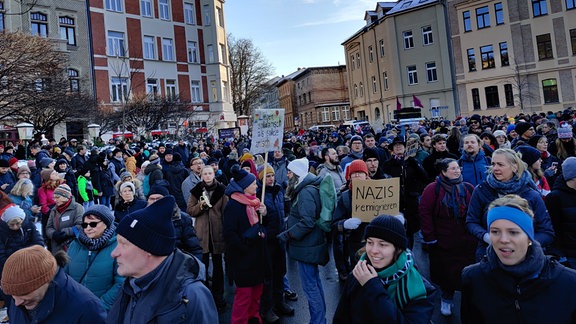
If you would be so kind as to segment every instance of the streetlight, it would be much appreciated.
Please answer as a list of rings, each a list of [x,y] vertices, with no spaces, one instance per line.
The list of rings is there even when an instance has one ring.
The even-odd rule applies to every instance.
[[[96,145],[96,139],[99,137],[100,133],[101,126],[97,124],[91,124],[87,125],[89,136],[93,139],[94,143],[93,143],[95,147]]]
[[[24,123],[20,123],[15,126],[18,130],[19,138],[24,141],[25,155],[25,159],[28,159],[27,151],[28,152],[27,142],[33,138],[33,135],[34,125],[30,123],[28,123],[22,122]]]

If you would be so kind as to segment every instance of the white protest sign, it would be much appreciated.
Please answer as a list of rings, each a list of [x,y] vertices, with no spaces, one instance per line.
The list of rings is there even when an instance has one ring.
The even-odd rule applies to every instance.
[[[255,109],[252,121],[252,139],[250,151],[253,154],[263,153],[276,150],[282,147],[284,127],[284,109]]]
[[[395,216],[400,213],[400,178],[389,178],[391,179],[373,180],[360,180],[354,179],[352,186],[352,217],[356,217],[360,219],[364,222],[369,222],[378,215],[385,214]]]

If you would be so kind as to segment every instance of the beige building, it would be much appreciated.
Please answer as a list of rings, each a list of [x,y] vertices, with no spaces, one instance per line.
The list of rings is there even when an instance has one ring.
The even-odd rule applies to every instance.
[[[515,115],[521,112],[528,113],[544,111],[557,111],[576,104],[575,90],[576,62],[576,5],[574,1],[545,0],[475,1],[454,0],[448,2],[449,22],[453,47],[455,72],[458,99],[463,116],[478,113],[484,115]]]
[[[424,106],[422,112],[424,116],[432,117],[432,108],[439,112],[442,117],[454,118],[456,114],[451,73],[451,61],[445,21],[445,10],[440,1],[425,0],[421,1],[378,2],[374,11],[367,11],[365,15],[366,25],[360,30],[343,42],[346,58],[350,104],[353,112],[352,119],[367,120],[377,130],[393,118],[393,112],[397,107],[397,99],[403,107],[413,107],[413,96],[417,97]]]

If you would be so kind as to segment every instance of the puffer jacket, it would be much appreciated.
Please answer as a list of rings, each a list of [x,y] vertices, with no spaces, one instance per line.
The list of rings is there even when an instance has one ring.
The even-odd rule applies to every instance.
[[[43,238],[36,228],[34,223],[30,219],[26,218],[23,222],[20,230],[11,230],[5,221],[0,221],[0,278],[5,263],[8,257],[18,250],[34,245],[44,246]]]
[[[479,184],[483,182],[486,178],[488,168],[490,165],[491,158],[490,160],[481,149],[480,152],[473,157],[472,157],[464,151],[458,162],[462,169],[462,173],[463,181],[472,184],[474,187]]]
[[[567,186],[565,181],[561,175],[559,175],[551,193],[546,196],[545,204],[549,212],[556,236],[554,246],[559,249],[568,257],[576,257],[576,190]]]

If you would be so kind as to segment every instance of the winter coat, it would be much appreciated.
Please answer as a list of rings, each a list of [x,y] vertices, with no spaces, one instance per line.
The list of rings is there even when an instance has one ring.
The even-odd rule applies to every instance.
[[[34,221],[37,216],[39,220],[41,216],[41,214],[39,213],[35,215],[32,211],[31,208],[33,206],[33,202],[31,198],[32,197],[13,196],[15,195],[10,194],[9,196],[13,203],[20,207],[25,213],[27,218],[31,220],[32,221]]]
[[[224,209],[230,198],[224,194],[225,190],[224,185],[218,183],[213,191],[209,195],[212,207],[207,210],[201,210],[199,200],[205,185],[201,180],[191,191],[187,211],[189,215],[195,218],[195,228],[203,253],[223,254],[226,249],[223,233],[223,217]]]
[[[145,177],[143,183],[143,192],[145,196],[147,196],[150,189],[157,181],[164,179],[164,177],[161,166],[158,164],[154,163],[154,164],[151,163],[145,168],[144,173]]]
[[[480,152],[473,157],[464,152],[458,162],[462,169],[462,173],[463,181],[472,184],[474,187],[481,183],[486,179],[487,171],[491,164],[491,159],[485,155],[485,154],[481,149]]]
[[[66,171],[64,172],[64,179],[66,184],[70,187],[72,194],[75,198],[79,198],[79,193],[78,188],[77,179],[75,174],[71,167],[67,164]],[[63,161],[68,162],[64,159],[60,159],[62,160],[58,160],[58,162]],[[57,170],[57,172],[62,173],[60,170]]]
[[[55,205],[55,201],[53,199],[53,195],[54,189],[51,189],[43,186],[38,189],[38,198],[39,204],[41,207],[41,213],[44,215],[48,215],[48,214],[53,206]]]
[[[85,153],[85,155],[75,154],[71,159],[70,164],[73,170],[79,171],[83,168],[84,164],[88,161],[88,157]]]
[[[345,170],[346,170],[347,165],[351,163],[352,161],[357,160],[362,160],[363,154],[363,149],[361,152],[357,153],[350,151],[347,156],[342,159],[341,158],[340,165],[344,171]]]
[[[5,185],[3,184],[8,184],[8,186],[4,189],[0,189],[3,190],[7,195],[11,191],[15,184],[17,182],[16,177],[12,171],[8,170],[5,174],[0,174],[0,186]]]
[[[147,206],[147,201],[139,199],[134,198],[131,202],[127,203],[122,200],[119,201],[115,204],[114,211],[115,222],[118,223],[127,215],[144,208]]]
[[[161,267],[160,271],[156,271],[152,278],[127,278],[121,288],[119,296],[109,312],[106,322],[111,324],[130,323],[218,323],[218,316],[214,301],[210,292],[202,282],[205,269],[201,262],[177,249],[172,253],[157,267]],[[131,284],[132,280],[137,282],[143,279],[148,279],[147,282],[139,292],[135,292]]]
[[[108,311],[116,299],[121,286],[125,278],[121,276],[117,273],[118,266],[116,260],[110,255],[117,245],[116,234],[99,251],[90,251],[87,246],[82,243],[77,239],[72,242],[67,252],[71,260],[64,268],[65,273],[87,288],[99,298],[104,308]]]
[[[334,169],[332,169],[328,166],[325,164],[320,164],[316,170],[318,176],[322,178],[323,178],[327,175],[331,176],[333,180],[336,192],[339,193],[342,187],[346,182],[345,176],[343,171],[341,167],[337,164]]]
[[[126,171],[130,172],[130,173],[134,179],[137,173],[136,158],[132,156],[125,158],[125,167]]]
[[[183,181],[181,185],[181,189],[184,200],[188,203],[189,203],[191,190],[199,183],[201,182],[201,178],[195,173],[192,171],[190,171],[188,177]]]
[[[11,230],[6,222],[0,220],[0,279],[1,277],[3,268],[8,257],[18,250],[35,245],[44,246],[44,241],[41,235],[36,228],[35,224],[29,219],[25,219],[22,224],[20,230]]]
[[[79,202],[82,203],[94,200],[95,190],[92,183],[91,179],[88,179],[84,176],[80,175],[77,180],[78,182],[78,190]]]
[[[434,164],[438,161],[446,158],[450,158],[458,160],[458,157],[447,150],[442,152],[440,152],[433,150],[429,156],[424,159],[422,165],[428,176],[428,183],[434,181],[439,172]]]
[[[147,200],[147,198],[144,194],[143,190],[143,186],[142,182],[134,177],[133,177],[131,181],[130,181],[133,185],[134,183],[135,190],[134,195],[134,199],[145,200]],[[120,193],[120,187],[122,183],[122,181],[120,181],[115,184],[115,189],[116,193],[115,200],[116,202],[120,201],[121,198]]]
[[[114,182],[114,175],[111,169],[104,166],[101,166],[96,168],[94,173],[95,174],[91,173],[92,182],[95,189],[105,197],[110,197],[114,196],[115,192]]]
[[[61,213],[58,212],[57,207],[52,208],[47,222],[45,235],[49,239],[51,239],[51,249],[52,253],[56,253],[58,251],[66,248],[70,242],[75,236],[73,229],[74,226],[78,231],[82,230],[81,226],[83,219],[84,210],[83,206],[75,202],[74,198],[70,198],[72,200],[67,208]],[[58,243],[53,239],[53,234],[58,231],[64,231],[68,239],[64,242]]]
[[[284,225],[284,192],[281,186],[275,183],[273,186],[267,186],[265,192],[264,204],[266,205],[267,211],[266,215],[262,217],[262,222],[266,229],[267,236],[267,240],[269,243],[278,244],[277,235],[284,230],[285,226]],[[261,197],[262,193],[262,188],[260,182],[257,192],[257,197]]]
[[[186,253],[194,256],[198,258],[198,260],[202,260],[203,255],[203,251],[201,247],[194,227],[192,218],[186,213],[180,210],[176,204],[174,207],[172,219],[175,230],[176,240],[177,238],[176,244],[177,248]]]
[[[319,190],[318,188],[322,179],[309,173],[294,189],[294,197],[287,221],[287,226],[290,238],[287,243],[287,252],[289,257],[295,260],[315,265],[326,265],[329,260],[328,251],[328,246],[325,233],[316,223],[321,211],[321,203]]]
[[[164,179],[169,183],[169,187],[168,187],[170,194],[174,196],[177,204],[180,209],[186,210],[187,206],[186,200],[184,198],[182,188],[182,184],[189,174],[189,171],[183,166],[181,162],[170,162],[163,166],[162,170],[164,175]]]
[[[576,257],[576,190],[567,186],[561,174],[553,187],[552,192],[546,196],[545,204],[549,212],[556,236],[554,246],[559,249],[567,256],[572,257]]]
[[[174,153],[178,153],[181,157],[181,159],[183,163],[185,166],[188,165],[188,164],[190,157],[189,151],[187,146],[185,145],[175,145],[173,148]]]
[[[109,158],[109,161],[110,169],[112,169],[118,178],[117,181],[122,172],[126,171],[126,166],[123,159],[121,158],[119,159],[115,157],[111,157],[113,158]]]
[[[272,157],[272,158],[270,162],[271,165],[274,170],[276,183],[278,183],[282,188],[286,188],[288,184],[288,179],[287,175],[288,169],[287,170],[288,161],[286,156],[283,156],[281,159],[277,160]]]
[[[8,309],[8,315],[11,323],[26,324],[30,323],[57,324],[67,323],[68,324],[96,324],[105,323],[106,313],[99,300],[93,293],[66,274],[59,268],[43,299],[35,309],[35,318],[30,319],[28,311],[23,306],[18,307],[14,305],[14,301],[11,297]]]

